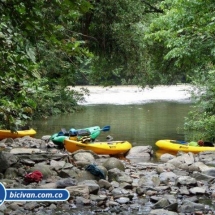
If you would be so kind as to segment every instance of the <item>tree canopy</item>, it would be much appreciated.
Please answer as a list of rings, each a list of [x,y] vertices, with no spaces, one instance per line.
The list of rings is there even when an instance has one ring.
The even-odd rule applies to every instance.
[[[172,62],[177,71],[174,70],[173,78],[178,74],[183,74],[186,80],[190,80],[192,84],[198,88],[198,90],[193,91],[194,98],[196,102],[194,107],[185,121],[185,130],[187,134],[187,139],[201,139],[213,141],[214,137],[215,122],[214,117],[215,112],[214,99],[215,94],[214,83],[214,67],[215,57],[214,50],[215,13],[215,7],[214,2],[209,0],[205,1],[197,0],[193,1],[179,0],[166,0],[161,3],[160,6],[164,12],[162,15],[152,20],[148,32],[145,36],[146,40],[154,46],[158,44],[163,47],[164,53],[162,56],[163,60],[160,62]]]
[[[134,84],[141,86],[163,84],[190,83],[201,87],[201,95],[195,95],[197,105],[186,120],[185,129],[191,134],[193,130],[198,131],[199,138],[211,139],[213,134],[215,106],[214,97],[214,54],[215,6],[213,0],[196,0],[192,1],[182,0],[166,0],[162,1],[154,0],[121,0],[117,1],[105,0],[55,0],[51,1],[43,0],[34,1],[10,0],[1,0],[0,5],[0,56],[1,60],[0,71],[0,127],[15,130],[25,125],[35,116],[43,117],[64,112],[74,111],[78,108],[77,103],[83,95],[70,90],[66,87],[85,84],[98,85]]]

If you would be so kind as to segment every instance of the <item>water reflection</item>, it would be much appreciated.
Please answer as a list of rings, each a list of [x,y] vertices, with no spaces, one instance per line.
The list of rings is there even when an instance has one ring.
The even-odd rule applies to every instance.
[[[116,140],[129,140],[134,146],[139,145],[152,145],[154,149],[156,149],[155,142],[160,139],[183,139],[185,134],[179,129],[183,127],[184,119],[190,108],[190,103],[183,103],[167,102],[163,102],[158,102],[136,105],[93,105],[85,106],[82,112],[75,113],[57,116],[55,116],[45,120],[34,121],[33,126],[37,131],[37,138],[40,138],[44,135],[50,135],[59,131],[63,128],[70,129],[71,127],[78,128],[83,128],[97,125],[101,127],[109,124],[111,127],[110,131],[101,133],[99,140],[105,140],[107,135],[111,135]]]

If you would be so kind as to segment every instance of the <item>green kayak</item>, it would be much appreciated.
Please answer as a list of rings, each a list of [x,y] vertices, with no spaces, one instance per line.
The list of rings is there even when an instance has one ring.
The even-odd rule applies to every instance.
[[[105,126],[102,128],[101,128],[98,126],[92,126],[94,127],[90,127],[81,129],[77,129],[77,130],[73,128],[68,131],[67,131],[64,129],[61,131],[52,135],[50,139],[51,141],[57,145],[62,145],[65,139],[69,139],[70,136],[77,136],[77,140],[78,139],[84,136],[88,136],[93,140],[94,140],[100,135],[101,131],[108,131],[110,130],[110,126]]]

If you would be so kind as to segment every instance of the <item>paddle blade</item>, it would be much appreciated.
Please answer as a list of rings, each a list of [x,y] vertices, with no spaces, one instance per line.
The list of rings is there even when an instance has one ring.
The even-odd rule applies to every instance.
[[[109,131],[110,130],[110,126],[105,126],[100,130],[103,131]]]

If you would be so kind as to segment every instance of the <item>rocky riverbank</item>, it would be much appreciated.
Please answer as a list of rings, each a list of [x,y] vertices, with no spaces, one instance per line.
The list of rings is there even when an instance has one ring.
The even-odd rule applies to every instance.
[[[158,214],[169,215],[214,214],[215,190],[215,152],[203,152],[198,154],[188,153],[178,153],[176,156],[168,154],[163,154],[160,158],[159,162],[152,162],[153,152],[151,146],[137,146],[132,148],[128,153],[125,158],[120,158],[105,156],[100,156],[90,151],[79,150],[74,153],[69,153],[65,151],[57,149],[49,140],[49,136],[45,136],[41,139],[37,139],[28,137],[14,139],[5,139],[0,142],[0,182],[4,185],[6,189],[13,188],[18,188],[59,189],[65,188],[70,192],[70,197],[67,201],[59,202],[45,202],[25,201],[15,202],[5,201],[0,207],[0,215],[5,215],[26,214],[30,215],[37,214],[61,214],[65,215],[74,214],[125,214],[153,215]],[[25,179],[26,174],[31,173],[38,169],[42,174],[42,180],[38,182],[27,182]],[[102,172],[102,176],[85,168],[92,164]]]

